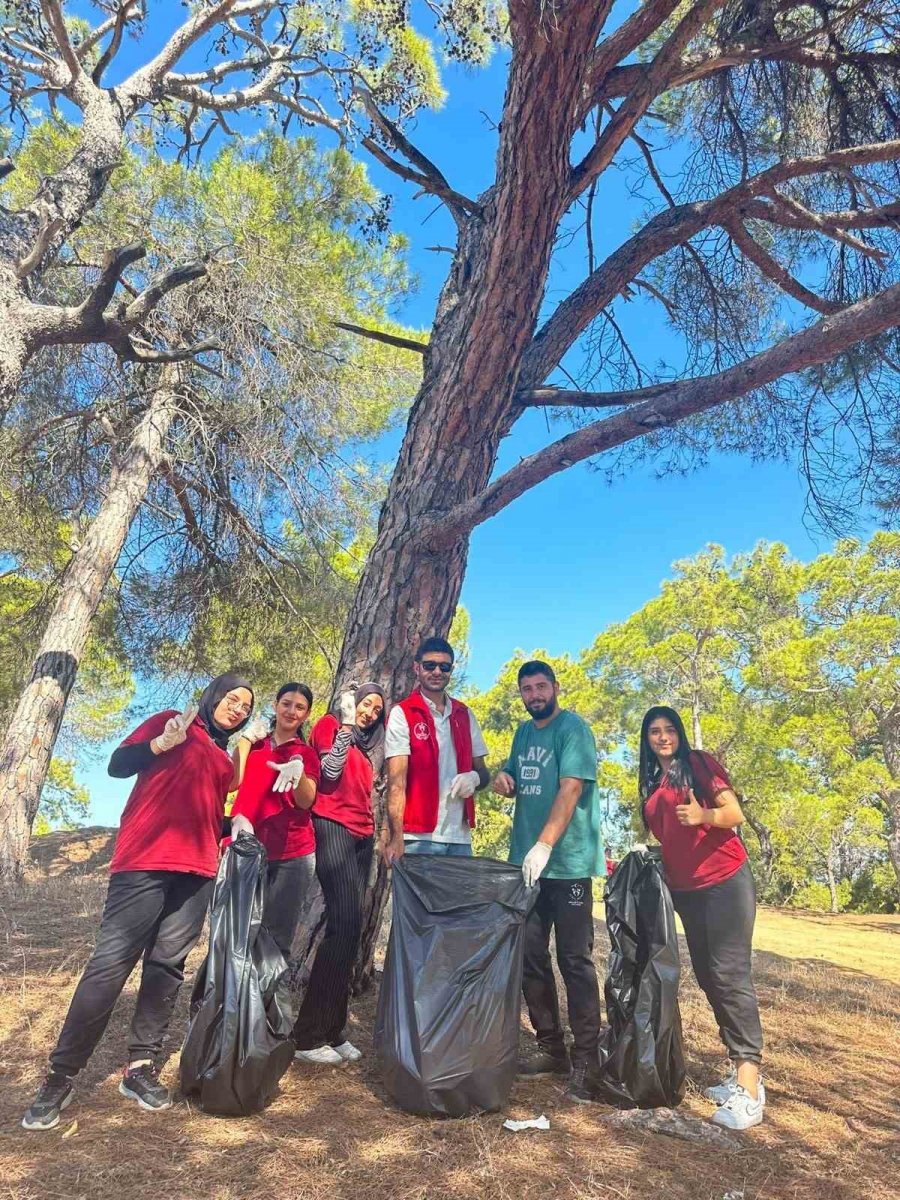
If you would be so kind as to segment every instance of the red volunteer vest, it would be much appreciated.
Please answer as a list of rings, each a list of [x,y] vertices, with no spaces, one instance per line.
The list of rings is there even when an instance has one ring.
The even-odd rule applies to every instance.
[[[399,703],[408,721],[410,740],[410,753],[407,771],[404,832],[424,834],[434,832],[437,824],[439,797],[438,745],[434,721],[429,706],[418,690]],[[458,700],[451,699],[450,729],[457,762],[457,774],[473,770],[471,731],[468,708]],[[474,796],[464,799],[464,818],[471,829],[475,827],[475,803]]]

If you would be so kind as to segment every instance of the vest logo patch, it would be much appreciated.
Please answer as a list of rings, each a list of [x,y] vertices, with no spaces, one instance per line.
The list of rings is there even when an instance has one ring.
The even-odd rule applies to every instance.
[[[418,721],[413,728],[413,735],[417,740],[426,741],[429,739],[429,730],[427,724],[423,721]]]

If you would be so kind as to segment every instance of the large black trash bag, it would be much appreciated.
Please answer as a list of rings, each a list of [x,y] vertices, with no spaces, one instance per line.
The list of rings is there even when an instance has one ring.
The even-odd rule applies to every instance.
[[[266,853],[258,839],[242,834],[226,851],[219,868],[211,905],[208,955],[197,976],[191,999],[190,1020],[181,1056],[181,1090],[187,1095],[196,1095],[203,1110],[220,1115],[242,1115],[261,1110],[275,1093],[280,1079],[292,1062],[294,1047],[290,1039],[293,1017],[283,981],[289,966],[261,921],[266,889]]]
[[[519,1033],[525,920],[538,892],[525,887],[519,867],[490,859],[406,855],[393,867],[393,919],[376,1015],[375,1044],[380,1055],[386,1092],[402,1109],[419,1114],[461,1117],[477,1111],[500,1109],[506,1101],[515,1075]]]
[[[605,989],[608,1023],[601,1040],[600,1059],[603,1094],[614,1104],[624,1107],[649,1108],[678,1105],[685,1094],[685,1068],[678,994],[680,963],[672,900],[664,880],[658,854],[652,851],[630,851],[607,880],[605,892],[606,918],[611,945]]]

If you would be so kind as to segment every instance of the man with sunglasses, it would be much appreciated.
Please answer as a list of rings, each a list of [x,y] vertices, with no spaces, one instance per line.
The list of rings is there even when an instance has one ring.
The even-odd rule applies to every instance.
[[[429,637],[418,646],[413,666],[417,686],[410,695],[392,707],[386,731],[385,750],[388,781],[388,826],[382,836],[381,851],[389,864],[406,853],[441,855],[471,855],[471,831],[475,823],[474,793],[490,781],[484,760],[488,751],[476,719],[466,705],[446,694],[454,664],[454,652],[445,638]]]

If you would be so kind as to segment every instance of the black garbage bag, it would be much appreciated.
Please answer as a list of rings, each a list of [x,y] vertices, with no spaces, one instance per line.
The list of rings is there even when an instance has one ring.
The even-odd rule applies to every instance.
[[[292,1062],[294,1047],[290,1037],[294,1018],[283,983],[289,966],[261,921],[266,889],[266,853],[258,839],[242,834],[226,851],[219,867],[211,902],[208,956],[197,975],[192,995],[189,1022],[180,1062],[182,1092],[197,1096],[204,1111],[220,1115],[245,1115],[262,1109],[274,1095],[280,1079]]]
[[[603,1094],[612,1104],[632,1108],[674,1107],[683,1099],[685,1091],[685,1068],[678,994],[680,966],[672,900],[663,876],[657,851],[631,851],[609,877],[605,890],[606,919],[611,945],[605,989],[608,1023],[601,1040],[600,1059]]]
[[[393,867],[393,919],[376,1015],[375,1044],[380,1055],[386,1092],[402,1109],[419,1114],[461,1117],[477,1111],[500,1109],[506,1101],[515,1075],[518,1046],[525,920],[537,896],[537,889],[525,888],[520,867],[490,859],[406,855]]]

